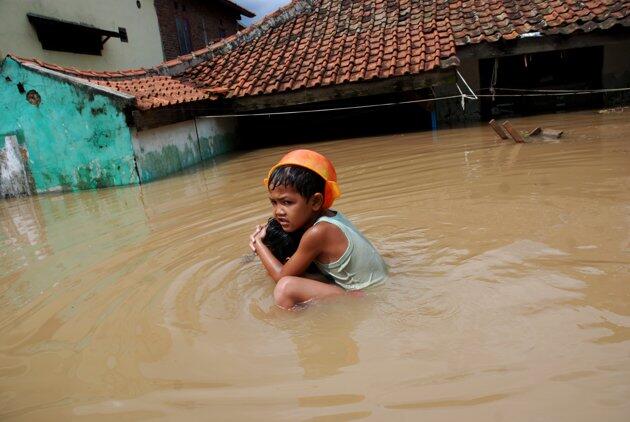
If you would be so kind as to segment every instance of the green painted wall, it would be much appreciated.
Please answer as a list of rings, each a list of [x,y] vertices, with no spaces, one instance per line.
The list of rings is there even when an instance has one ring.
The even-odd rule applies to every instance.
[[[121,103],[115,98],[103,95],[93,90],[45,75],[23,67],[11,58],[5,58],[0,71],[0,134],[18,133],[29,154],[29,167],[37,192],[56,190],[72,190],[138,183],[130,130],[126,123]],[[36,106],[27,100],[27,95],[32,89],[38,93],[42,101]]]

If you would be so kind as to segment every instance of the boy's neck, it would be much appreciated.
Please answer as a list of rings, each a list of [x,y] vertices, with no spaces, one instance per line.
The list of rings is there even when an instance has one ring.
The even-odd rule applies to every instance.
[[[318,219],[323,216],[331,217],[335,215],[335,212],[333,212],[329,209],[328,209],[315,213],[309,220],[305,226],[305,230],[313,226]]]

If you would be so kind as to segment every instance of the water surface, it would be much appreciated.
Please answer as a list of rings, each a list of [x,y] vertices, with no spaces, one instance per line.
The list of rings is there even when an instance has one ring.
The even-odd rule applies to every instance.
[[[335,204],[374,242],[391,268],[391,278],[364,299],[340,298],[294,314],[273,308],[273,283],[248,252],[247,239],[255,225],[264,221],[271,210],[260,181],[287,147],[278,147],[230,155],[201,168],[149,185],[0,201],[0,417],[4,420],[244,420],[248,418],[267,420],[516,420],[629,421],[630,414],[630,125],[626,114],[583,112],[512,120],[519,130],[542,126],[565,130],[564,139],[520,145],[498,141],[487,126],[307,144],[330,157],[337,167],[344,196]]]

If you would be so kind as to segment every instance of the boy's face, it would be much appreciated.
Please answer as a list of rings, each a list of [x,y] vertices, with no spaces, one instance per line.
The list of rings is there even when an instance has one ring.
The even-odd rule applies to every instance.
[[[308,200],[297,192],[293,187],[285,186],[276,186],[273,190],[269,190],[269,198],[273,208],[273,214],[274,216],[285,232],[293,232],[302,228],[311,221],[321,208],[323,200],[321,193],[317,193],[310,198]]]

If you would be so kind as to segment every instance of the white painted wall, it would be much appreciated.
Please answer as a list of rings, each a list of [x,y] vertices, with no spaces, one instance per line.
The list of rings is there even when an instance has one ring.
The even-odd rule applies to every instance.
[[[141,8],[137,7],[136,0],[0,0],[0,59],[9,53],[30,58],[36,58],[61,65],[94,70],[113,70],[153,66],[163,61],[163,54],[157,18],[153,0],[140,0]],[[27,19],[27,12],[69,21],[86,24],[111,31],[118,31],[118,27],[126,27],[129,43],[123,43],[114,37],[106,42],[101,56],[69,53],[43,50],[34,28]]]

